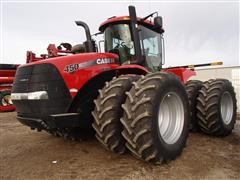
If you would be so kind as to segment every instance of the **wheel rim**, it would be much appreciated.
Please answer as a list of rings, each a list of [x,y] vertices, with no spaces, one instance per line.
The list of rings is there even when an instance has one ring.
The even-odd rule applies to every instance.
[[[170,92],[165,95],[160,104],[159,110],[158,113],[158,125],[161,136],[164,141],[168,144],[173,144],[178,141],[180,137],[183,130],[184,122],[184,108],[183,103],[181,99],[177,94],[173,92]]]
[[[2,98],[1,102],[3,106],[5,106],[12,105],[11,96],[12,95],[6,95]]]
[[[227,125],[231,122],[232,117],[233,113],[233,101],[231,96],[229,92],[224,92],[221,98],[221,104],[220,102],[221,108],[221,115],[224,123]]]

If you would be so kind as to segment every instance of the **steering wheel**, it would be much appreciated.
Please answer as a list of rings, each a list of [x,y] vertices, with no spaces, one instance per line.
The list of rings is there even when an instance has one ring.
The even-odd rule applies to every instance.
[[[123,48],[132,49],[133,48],[133,44],[131,47],[127,46],[125,41],[121,42],[120,44]]]
[[[126,43],[124,41],[120,43],[116,43],[118,44],[113,48],[116,49],[125,49],[123,50],[128,51],[131,49],[129,47],[125,45]]]

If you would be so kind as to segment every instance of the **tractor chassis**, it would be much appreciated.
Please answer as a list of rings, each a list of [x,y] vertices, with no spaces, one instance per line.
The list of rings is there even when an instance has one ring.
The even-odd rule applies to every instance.
[[[18,115],[17,118],[20,122],[26,125],[31,127],[31,129],[45,130],[47,131],[52,129],[61,128],[65,128],[80,127],[84,126],[79,119],[80,118],[78,113],[66,113],[62,114],[51,115],[48,117],[43,119],[39,118],[22,117],[21,115]]]

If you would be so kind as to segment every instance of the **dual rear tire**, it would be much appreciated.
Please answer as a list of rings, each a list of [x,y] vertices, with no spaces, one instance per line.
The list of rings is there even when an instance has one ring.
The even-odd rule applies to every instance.
[[[193,131],[200,131],[207,134],[215,136],[224,136],[229,135],[232,131],[234,127],[236,120],[236,97],[233,86],[232,86],[231,82],[225,79],[212,79],[207,81],[203,82],[196,80],[191,80],[186,83],[186,90],[188,94],[189,103],[191,112],[191,125],[190,129]]]
[[[231,82],[225,79],[214,79],[216,80],[211,80],[204,82],[197,98],[197,107],[196,105],[197,113],[197,119],[198,125],[201,131],[207,134],[215,136],[225,136],[229,135],[232,131],[234,127],[236,120],[236,108],[237,110],[236,101],[236,97],[233,86],[232,86]]]

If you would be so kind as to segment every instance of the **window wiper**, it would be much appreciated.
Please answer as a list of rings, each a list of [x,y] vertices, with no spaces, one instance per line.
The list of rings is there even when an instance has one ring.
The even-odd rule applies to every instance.
[[[149,15],[141,19],[142,22],[149,18],[150,17],[151,17],[155,14],[157,14],[158,17],[158,12],[154,12]]]

